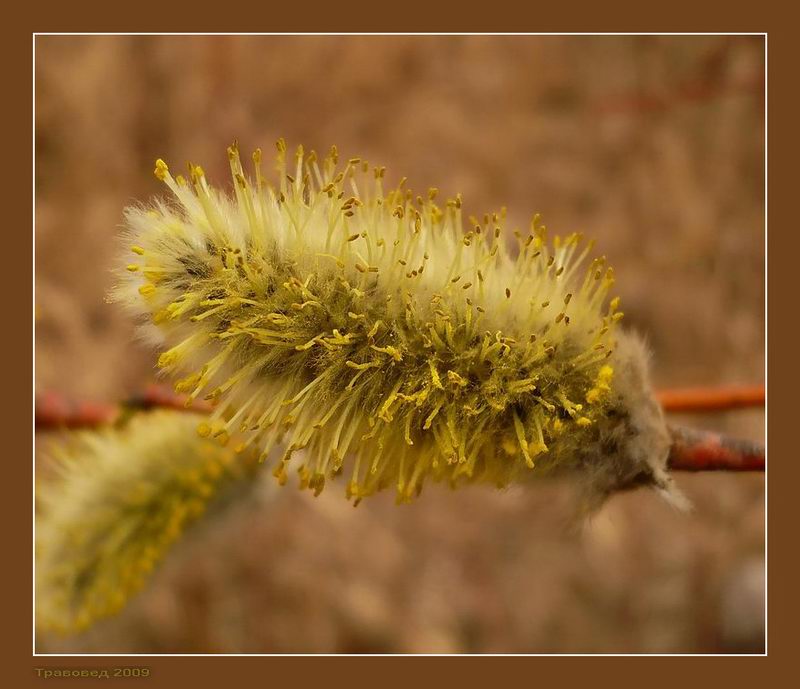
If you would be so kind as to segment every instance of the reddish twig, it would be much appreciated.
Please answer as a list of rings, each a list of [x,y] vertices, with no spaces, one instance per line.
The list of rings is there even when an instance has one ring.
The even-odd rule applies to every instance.
[[[141,394],[120,405],[106,405],[82,403],[70,404],[54,393],[46,393],[36,400],[36,426],[37,430],[60,429],[93,428],[113,423],[127,410],[136,409],[144,410],[163,408],[207,413],[212,408],[209,403],[195,401],[187,406],[187,397],[173,393],[163,386],[151,385]],[[705,470],[762,471],[765,465],[764,448],[758,443],[733,439],[715,433],[670,426],[673,443],[669,464],[673,469],[695,471]],[[742,389],[697,389],[665,392],[659,395],[667,411],[703,411],[755,405],[763,401],[763,388]]]
[[[681,389],[671,389],[659,391],[656,395],[666,412],[696,412],[728,410],[738,408],[763,406],[765,401],[765,386],[740,386],[738,387],[700,387]]]
[[[85,403],[71,403],[55,393],[46,393],[36,399],[35,425],[38,430],[91,428],[114,423],[124,411],[134,409],[145,410],[161,408],[206,413],[211,410],[211,405],[203,401],[194,401],[187,405],[188,396],[175,394],[163,386],[149,385],[143,392],[118,405]]]
[[[37,430],[63,428],[67,429],[102,426],[113,422],[118,416],[120,409],[114,406],[84,402],[76,403],[70,403],[56,393],[49,392],[37,397],[35,411],[35,426]]]
[[[151,409],[156,408],[165,408],[205,413],[211,411],[213,405],[206,401],[192,400],[186,395],[175,393],[165,386],[149,385],[142,394],[126,402],[125,406],[129,408]]]
[[[734,439],[716,433],[679,427],[670,427],[672,445],[669,462],[671,469],[691,471],[724,470],[731,471],[763,471],[765,467],[765,451],[763,445],[757,442]]]
[[[45,393],[36,400],[36,428],[43,429],[64,427],[69,428],[92,427],[113,422],[124,409],[146,409],[163,408],[207,412],[212,408],[208,402],[195,401],[186,407],[187,396],[174,393],[167,387],[151,384],[140,394],[119,405],[108,405],[82,402],[72,404],[53,392]],[[694,388],[663,390],[656,394],[666,412],[699,412],[728,410],[736,408],[763,406],[765,398],[764,386],[750,386],[748,387]]]

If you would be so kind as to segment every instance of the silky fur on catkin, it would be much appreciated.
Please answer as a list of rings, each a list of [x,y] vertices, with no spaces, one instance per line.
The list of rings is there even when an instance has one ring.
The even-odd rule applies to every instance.
[[[260,149],[253,154],[253,174],[245,173],[236,144],[228,149],[234,191],[227,193],[210,186],[200,166],[189,165],[188,177],[172,176],[165,162],[157,160],[154,174],[167,185],[174,198],[126,209],[127,243],[132,255],[114,296],[139,316],[163,351],[157,365],[176,381],[176,391],[213,401],[216,409],[198,431],[243,449],[253,447],[274,462],[274,474],[282,484],[294,464],[302,485],[319,493],[327,482],[345,472],[346,494],[356,500],[393,485],[401,502],[418,494],[427,478],[451,483],[487,482],[499,486],[534,477],[570,471],[597,496],[629,483],[646,482],[666,486],[666,430],[646,382],[646,359],[637,345],[618,332],[619,298],[607,299],[615,277],[604,257],[592,257],[592,244],[576,234],[550,238],[538,216],[507,246],[505,211],[463,219],[461,195],[438,204],[436,188],[416,196],[404,181],[385,191],[384,170],[356,157],[340,162],[335,146],[323,161],[299,147],[293,156],[279,139],[275,185],[264,179]],[[270,457],[279,445],[283,455]]]
[[[37,484],[36,553],[36,627],[70,634],[84,629],[100,619],[114,614],[143,586],[151,572],[187,527],[238,485],[249,485],[258,465],[255,453],[241,455],[197,435],[196,428],[201,416],[177,411],[159,411],[136,416],[122,427],[76,433],[65,443],[50,449],[52,475]]]

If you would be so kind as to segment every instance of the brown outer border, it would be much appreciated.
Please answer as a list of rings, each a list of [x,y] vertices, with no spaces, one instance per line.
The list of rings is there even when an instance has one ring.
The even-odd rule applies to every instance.
[[[133,5],[59,3],[47,8],[31,5],[16,7],[14,20],[7,18],[3,65],[8,86],[4,112],[14,120],[6,125],[6,144],[12,148],[7,169],[14,172],[7,198],[24,200],[10,208],[17,217],[6,220],[7,294],[15,296],[4,305],[15,313],[8,323],[24,323],[20,331],[27,334],[32,312],[30,251],[31,183],[30,126],[32,32],[56,31],[251,30],[356,31],[387,30],[436,31],[767,31],[769,35],[769,125],[773,143],[769,158],[773,201],[795,178],[787,136],[797,120],[797,106],[791,102],[796,40],[789,32],[790,18],[764,9],[744,12],[729,5],[722,10],[685,2],[681,13],[675,3],[618,7],[615,14],[607,3],[556,14],[557,6],[530,6],[528,19],[519,3],[492,4],[491,17],[443,7],[439,17],[430,3],[417,13],[409,4],[393,7],[391,21],[378,21],[374,2],[363,12],[353,4],[326,7],[328,14],[302,6],[294,19],[286,13],[292,6],[262,6],[261,21],[253,8],[241,6],[242,12],[227,12],[216,6],[206,11],[141,0]],[[385,683],[389,680],[453,682],[468,677],[475,682],[516,681],[565,685],[598,681],[599,662],[615,683],[665,686],[683,678],[692,684],[739,686],[768,685],[789,661],[790,623],[789,578],[795,568],[788,548],[795,538],[791,514],[783,514],[793,485],[789,471],[797,471],[792,452],[777,453],[779,480],[771,480],[769,599],[769,658],[429,658],[209,657],[31,657],[31,541],[27,515],[31,515],[31,434],[26,431],[7,433],[7,494],[2,503],[7,514],[6,541],[10,552],[6,555],[5,662],[3,672],[6,687],[40,686],[34,668],[93,668],[143,664],[153,668],[153,678],[136,682],[158,687],[269,684],[285,681],[304,686],[315,680],[365,681]],[[11,388],[5,399],[15,399],[7,429],[29,429],[32,423],[32,343],[27,336],[7,340],[13,350],[6,360]],[[797,252],[786,246],[792,221],[785,206],[771,204],[775,250],[768,282],[772,296],[773,331],[783,328],[796,309],[776,282]],[[780,404],[787,375],[771,390],[777,402],[772,405],[773,446],[781,447],[792,404]],[[768,348],[776,371],[795,340],[773,334]],[[82,680],[60,679],[61,683],[74,685]]]

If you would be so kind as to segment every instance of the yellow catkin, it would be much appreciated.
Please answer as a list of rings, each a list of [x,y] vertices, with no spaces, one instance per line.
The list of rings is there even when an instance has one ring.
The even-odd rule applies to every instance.
[[[36,547],[36,605],[37,627],[64,633],[79,632],[99,619],[117,613],[144,582],[170,547],[224,490],[255,475],[255,456],[235,453],[197,436],[198,415],[173,411],[162,411],[138,415],[121,428],[76,433],[66,444],[52,450],[51,474],[37,484]]]
[[[253,156],[257,169],[251,176],[243,167],[235,144],[228,151],[234,190],[227,194],[208,184],[199,168],[193,168],[191,185],[177,184],[161,160],[154,171],[176,198],[126,210],[126,246],[142,248],[133,269],[121,270],[115,297],[148,322],[165,347],[159,365],[190,398],[212,399],[216,409],[199,433],[254,446],[269,460],[278,444],[290,449],[274,472],[282,483],[293,463],[304,485],[316,491],[343,472],[348,494],[358,499],[394,485],[402,502],[419,492],[427,478],[457,484],[482,481],[501,486],[524,476],[550,473],[598,435],[597,421],[607,417],[612,394],[618,300],[605,304],[615,277],[603,258],[592,258],[592,245],[576,234],[551,238],[536,215],[527,233],[517,232],[515,245],[506,244],[506,210],[465,221],[460,195],[436,204],[437,193],[417,196],[401,184],[384,190],[384,168],[373,170],[360,158],[341,163],[335,148],[323,160],[300,149],[291,157],[283,139],[277,145],[278,180],[272,186],[260,175],[261,152]]]

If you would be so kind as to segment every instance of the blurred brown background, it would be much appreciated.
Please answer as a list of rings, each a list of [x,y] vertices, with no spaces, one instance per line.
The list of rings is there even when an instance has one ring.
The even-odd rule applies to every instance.
[[[203,164],[210,179],[227,185],[226,146],[236,137],[243,149],[271,148],[277,136],[324,152],[334,142],[345,156],[360,155],[387,166],[391,180],[406,174],[415,189],[437,186],[446,194],[463,193],[468,212],[479,213],[507,205],[512,220],[523,226],[538,211],[555,232],[585,231],[616,268],[627,323],[646,335],[653,350],[655,382],[663,386],[764,382],[764,45],[761,37],[536,37],[239,37],[38,37],[36,43],[36,392],[55,391],[75,400],[114,401],[138,391],[153,378],[154,354],[136,343],[132,323],[104,301],[118,249],[116,237],[124,205],[164,192],[151,173],[156,156],[178,167],[189,160]],[[355,511],[334,486],[317,499],[288,489],[275,496],[269,487],[202,529],[176,550],[151,584],[122,615],[77,638],[38,637],[38,651],[143,652],[761,652],[764,646],[764,475],[681,474],[677,480],[697,506],[692,516],[677,515],[648,491],[620,495],[609,502],[578,539],[561,528],[572,509],[569,486],[553,485],[500,492],[478,488],[455,492],[432,486],[417,504],[395,508],[391,495],[369,499]],[[675,419],[744,437],[764,439],[764,413],[754,411]]]

